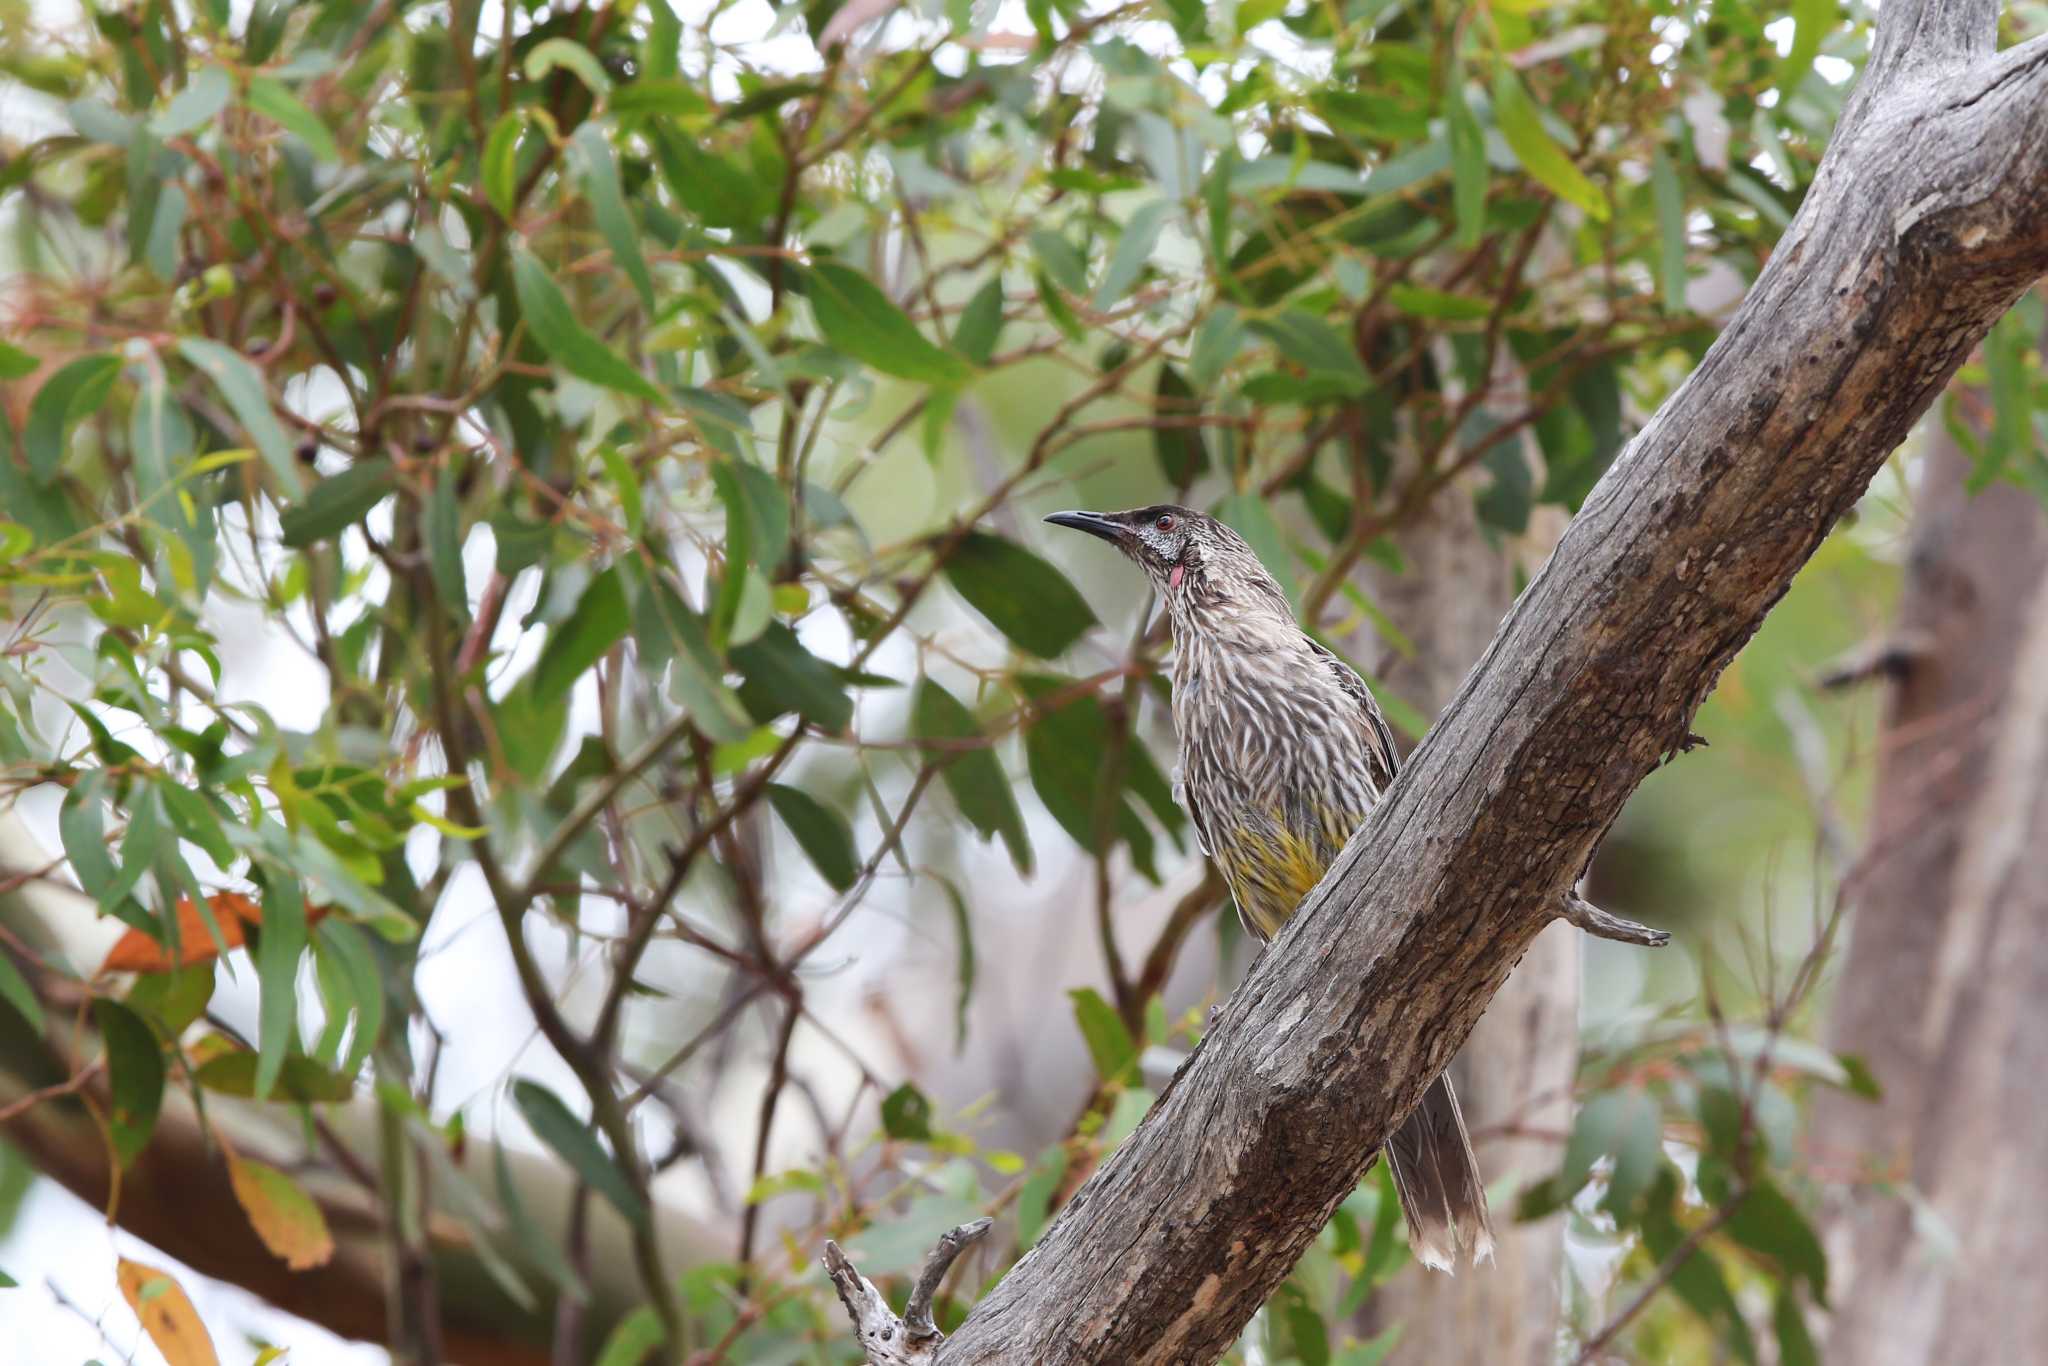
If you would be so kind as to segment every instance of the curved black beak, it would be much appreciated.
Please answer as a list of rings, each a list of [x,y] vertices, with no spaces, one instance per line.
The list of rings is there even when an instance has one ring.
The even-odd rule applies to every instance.
[[[1052,514],[1043,519],[1047,523],[1082,531],[1114,543],[1121,543],[1128,534],[1128,528],[1117,518],[1099,513],[1080,511],[1066,511]]]

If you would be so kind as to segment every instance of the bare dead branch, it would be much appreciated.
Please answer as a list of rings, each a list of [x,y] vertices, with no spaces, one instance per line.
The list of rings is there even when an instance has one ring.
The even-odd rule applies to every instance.
[[[1559,918],[1596,937],[1643,947],[1659,947],[1669,943],[1670,936],[1668,932],[1648,927],[1604,911],[1573,892],[1563,899]]]
[[[821,1260],[852,1322],[870,1366],[921,1366],[934,1360],[943,1338],[932,1318],[932,1303],[940,1284],[960,1254],[986,1234],[994,1221],[985,1217],[957,1226],[941,1237],[928,1256],[911,1293],[904,1315],[898,1318],[874,1284],[863,1277],[836,1242],[827,1239]]]
[[[1902,678],[1915,664],[1932,654],[1934,642],[1923,633],[1914,632],[1899,634],[1861,643],[1824,666],[1815,676],[1815,685],[1821,689],[1831,691],[1844,689],[1867,681]]]

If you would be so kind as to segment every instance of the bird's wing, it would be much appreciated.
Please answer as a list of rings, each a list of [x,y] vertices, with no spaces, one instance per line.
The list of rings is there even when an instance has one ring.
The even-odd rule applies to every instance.
[[[1311,637],[1305,637],[1320,662],[1329,670],[1344,692],[1357,703],[1361,715],[1375,787],[1382,791],[1391,783],[1398,765],[1398,752],[1393,735],[1366,683],[1351,666]]]
[[[1213,856],[1214,850],[1207,831],[1204,814],[1194,799],[1183,779],[1180,766],[1176,765],[1172,773],[1172,794],[1174,799],[1188,814],[1194,829],[1199,851],[1206,856]]]

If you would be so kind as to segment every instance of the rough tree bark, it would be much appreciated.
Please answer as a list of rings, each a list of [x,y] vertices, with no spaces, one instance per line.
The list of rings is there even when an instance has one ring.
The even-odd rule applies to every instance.
[[[1142,1124],[936,1355],[940,1362],[1192,1362],[1219,1356],[1288,1271],[1392,1128],[1451,1059],[1534,936],[1551,919],[1630,792],[1662,757],[1685,743],[1696,706],[1802,565],[1995,320],[2048,265],[2048,40],[1996,54],[1993,0],[1887,0],[1865,79],[1850,100],[1803,207],[1740,310],[1697,369],[1609,471],[1383,803],[1218,1016],[1215,1027]]]
[[[1451,1069],[1483,1177],[1491,1188],[1508,1176],[1527,1182],[1556,1166],[1557,1145],[1516,1131],[1569,1129],[1577,1056],[1580,967],[1577,933],[1559,922],[1541,931],[1487,1009]],[[1391,691],[1434,716],[1448,703],[1512,602],[1519,562],[1538,563],[1557,541],[1557,524],[1516,543],[1481,527],[1470,487],[1448,487],[1393,537],[1406,567],[1399,575],[1374,566],[1365,571],[1374,600],[1412,641],[1415,653],[1389,661],[1377,675]],[[1401,1359],[1419,1362],[1486,1362],[1506,1366],[1537,1366],[1555,1355],[1563,1214],[1521,1225],[1497,1210],[1495,1260],[1482,1274],[1446,1277],[1415,1266],[1374,1294],[1367,1311],[1374,1328],[1399,1322]]]
[[[1868,851],[1851,884],[1851,938],[1833,1017],[1835,1046],[1863,1056],[1886,1091],[1881,1106],[1829,1097],[1815,1115],[1815,1146],[1822,1162],[1912,1186],[1956,1237],[1952,1260],[1938,1254],[1896,1189],[1869,1192],[1835,1212],[1827,1231],[1837,1284],[1829,1358],[1872,1366],[2024,1360],[2048,1341],[2048,1300],[2036,1288],[2048,1241],[2048,1093],[2040,1083],[2048,1067],[2048,521],[2034,495],[2005,486],[1967,493],[1968,459],[1943,432],[1936,439],[1916,513],[1897,634],[1914,647],[1890,653],[1895,681],[1883,725],[1879,781]]]

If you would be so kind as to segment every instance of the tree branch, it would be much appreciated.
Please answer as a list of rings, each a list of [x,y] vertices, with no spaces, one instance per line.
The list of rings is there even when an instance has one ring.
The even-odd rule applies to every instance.
[[[1881,44],[1892,57],[1846,110],[1803,207],[1743,305],[1699,366],[1610,470],[1384,802],[1221,1012],[1214,1028],[1138,1129],[936,1355],[944,1363],[1206,1362],[1222,1353],[1289,1270],[1430,1080],[1442,1071],[1535,933],[1553,916],[1628,795],[1683,737],[1701,700],[1816,548],[1993,323],[2048,265],[2048,56],[2018,48],[1962,68],[1963,54],[1988,51],[1988,6],[1975,0],[1948,13],[1909,3],[1885,6]],[[1896,78],[1920,41],[1958,68],[1938,82]]]
[[[821,1259],[854,1326],[870,1366],[923,1366],[932,1361],[943,1339],[932,1317],[932,1304],[942,1280],[960,1254],[986,1234],[994,1221],[986,1217],[957,1226],[941,1237],[928,1256],[900,1319],[891,1309],[880,1291],[860,1273],[835,1241],[826,1241]]]

